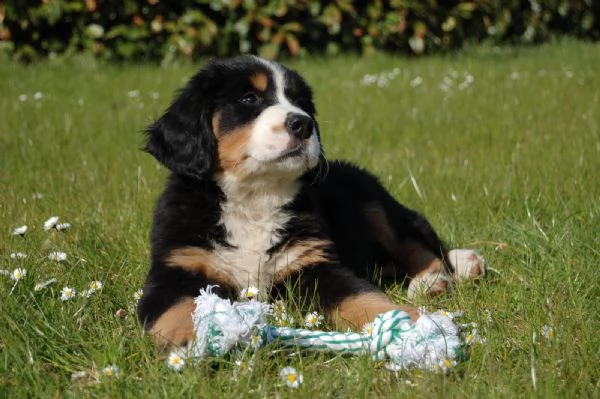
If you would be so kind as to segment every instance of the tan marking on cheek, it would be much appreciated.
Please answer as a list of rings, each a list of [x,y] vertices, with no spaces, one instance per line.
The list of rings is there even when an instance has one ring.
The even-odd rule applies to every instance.
[[[247,153],[247,146],[251,135],[252,125],[244,125],[219,137],[218,144],[218,152],[219,168],[223,171],[233,171],[245,160],[249,157]]]
[[[224,287],[228,287],[235,291],[237,290],[237,285],[232,277],[228,273],[218,269],[215,265],[215,261],[211,252],[201,248],[191,247],[186,247],[173,250],[167,259],[166,264],[171,267],[179,267],[191,273],[204,275],[211,284],[217,284]]]
[[[327,250],[332,244],[329,240],[306,240],[285,248],[275,255],[279,262],[285,263],[287,258],[292,260],[274,275],[274,282],[278,283],[283,281],[288,277],[305,268],[318,264],[331,261],[330,260]]]
[[[195,335],[193,326],[192,313],[195,309],[194,299],[191,297],[185,297],[185,298],[165,311],[152,326],[148,332],[152,335],[156,346],[162,350],[166,350],[174,346],[180,346],[192,341]]]
[[[409,305],[400,306],[392,303],[386,295],[382,292],[368,292],[370,293],[359,294],[346,298],[340,302],[338,306],[330,312],[328,316],[335,325],[337,329],[344,328],[361,329],[365,324],[373,321],[378,314],[393,310],[399,309],[408,313],[413,321],[417,320],[419,316],[417,308]]]
[[[268,78],[266,74],[262,72],[258,72],[251,76],[250,80],[252,84],[257,90],[262,92],[266,91],[266,90],[268,86]]]
[[[246,152],[252,128],[251,125],[246,125],[229,132],[228,132],[218,139],[219,168],[224,171],[234,171],[242,162],[248,158],[248,154]]]

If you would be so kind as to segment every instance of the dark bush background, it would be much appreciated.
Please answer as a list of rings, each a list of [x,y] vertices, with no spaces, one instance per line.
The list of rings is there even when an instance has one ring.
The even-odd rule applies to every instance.
[[[531,0],[417,1],[361,1],[213,0],[9,0],[0,2],[0,49],[21,60],[29,61],[53,55],[85,51],[104,59],[119,60],[145,60],[167,62],[180,58],[195,58],[209,56],[224,56],[250,52],[270,58],[351,51],[367,54],[375,50],[412,54],[446,51],[461,47],[466,41],[488,41],[494,43],[539,43],[558,35],[566,35],[593,40],[600,39],[600,0],[561,0],[535,1]]]

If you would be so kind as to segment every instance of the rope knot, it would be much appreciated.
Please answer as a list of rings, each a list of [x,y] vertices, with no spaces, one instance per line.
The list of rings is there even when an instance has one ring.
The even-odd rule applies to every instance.
[[[439,313],[423,315],[414,323],[411,318],[406,312],[399,310],[393,310],[378,315],[373,322],[370,336],[369,349],[374,360],[387,360],[385,367],[394,371],[415,366],[423,368],[435,369],[449,360],[453,360],[461,354],[461,345],[458,334],[459,332],[457,327],[450,318]]]

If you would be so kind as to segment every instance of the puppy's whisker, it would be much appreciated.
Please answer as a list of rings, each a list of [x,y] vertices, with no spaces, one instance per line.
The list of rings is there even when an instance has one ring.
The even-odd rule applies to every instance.
[[[321,177],[322,179],[326,178],[329,173],[330,169],[330,166],[328,161],[324,154],[322,155],[324,163],[325,169],[325,171]]]
[[[329,172],[329,163],[324,154],[321,153],[321,162],[318,163],[318,168],[315,173],[313,177],[313,181],[309,184],[311,185],[315,185],[314,184],[325,179]]]

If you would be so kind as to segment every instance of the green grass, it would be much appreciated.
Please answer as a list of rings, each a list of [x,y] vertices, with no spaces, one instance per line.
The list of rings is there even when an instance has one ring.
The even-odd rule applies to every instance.
[[[465,310],[464,322],[475,322],[488,343],[472,345],[469,358],[445,375],[425,372],[390,373],[366,359],[263,349],[256,354],[253,372],[238,372],[232,358],[206,362],[177,374],[167,369],[131,313],[125,318],[114,317],[117,310],[131,308],[133,293],[142,286],[148,264],[148,237],[153,206],[167,173],[140,150],[143,128],[167,106],[172,94],[197,68],[189,65],[160,68],[143,66],[107,66],[84,59],[53,61],[27,67],[7,62],[0,67],[0,269],[27,268],[28,276],[16,285],[9,278],[0,276],[0,397],[441,397],[598,397],[600,389],[600,320],[598,316],[600,244],[600,52],[597,45],[567,42],[535,48],[472,48],[454,56],[410,60],[381,55],[363,59],[347,57],[292,62],[314,87],[323,141],[328,157],[354,160],[375,172],[400,201],[424,213],[450,245],[480,249],[493,269],[481,284],[463,284],[448,295],[417,303],[431,309]],[[91,298],[62,302],[59,298],[62,286],[83,289],[91,280],[102,280],[105,288]],[[87,379],[71,381],[72,372],[102,368],[115,363],[121,370],[121,378],[105,378],[97,385]],[[278,378],[279,369],[291,364],[304,374],[304,383],[298,391],[289,390]],[[377,74],[399,68],[395,78],[383,87],[360,84],[365,74]],[[53,214],[74,225],[68,232],[44,231],[41,224]],[[46,260],[49,251],[66,251],[69,261],[60,265]],[[34,284],[54,276],[58,284],[36,293]],[[453,88],[446,93],[438,87],[445,77],[455,76]],[[25,237],[12,237],[11,230],[26,223],[30,230]],[[555,327],[556,337],[548,341],[540,332],[545,324]],[[456,88],[468,72],[475,80],[465,91]],[[11,261],[8,254],[19,250],[30,255],[23,261]],[[395,287],[390,293],[396,301],[405,301],[405,292]],[[414,89],[409,82],[419,75],[424,83]],[[537,374],[537,387],[532,384],[532,366]],[[41,100],[32,99],[35,92],[42,92]]]

